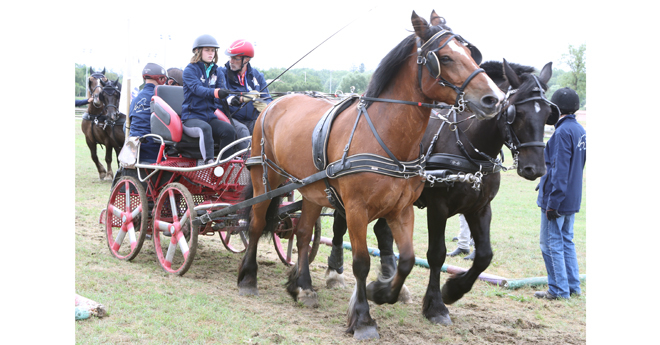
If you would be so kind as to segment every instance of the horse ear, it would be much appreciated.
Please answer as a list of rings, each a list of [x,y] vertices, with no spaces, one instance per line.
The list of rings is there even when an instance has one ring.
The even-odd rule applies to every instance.
[[[522,83],[521,82],[518,76],[508,63],[506,59],[503,59],[503,69],[504,75],[507,80],[511,86],[515,89],[519,88]]]
[[[446,22],[444,18],[440,16],[433,10],[430,17],[430,24],[431,26],[435,26],[443,24],[446,24]]]
[[[91,65],[89,68],[89,73],[90,75],[93,74],[93,69]]]
[[[428,22],[424,19],[418,16],[415,11],[412,12],[411,21],[416,34],[420,39],[425,40],[427,36],[428,30]]]
[[[103,75],[105,75],[106,70],[105,66],[102,72]]]
[[[544,84],[547,84],[548,82],[552,76],[552,62],[548,62],[543,68],[540,73],[539,78]]]

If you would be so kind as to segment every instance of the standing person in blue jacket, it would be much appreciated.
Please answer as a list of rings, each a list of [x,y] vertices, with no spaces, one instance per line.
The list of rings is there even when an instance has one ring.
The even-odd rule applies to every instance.
[[[549,299],[568,298],[572,295],[580,295],[581,291],[577,258],[573,241],[573,227],[575,214],[580,210],[582,191],[583,170],[586,162],[586,131],[577,121],[574,113],[579,109],[579,97],[575,91],[567,87],[557,90],[553,95],[551,101],[559,107],[561,117],[555,125],[555,131],[549,140],[544,150],[547,173],[540,179],[537,204],[542,210],[540,237],[540,246],[548,275],[548,290],[535,292],[535,297]]]
[[[252,94],[242,96],[238,95],[228,97],[229,109],[234,119],[248,127],[250,135],[253,130],[255,121],[261,112],[272,100],[267,88],[263,90],[267,84],[263,74],[251,66],[250,62],[254,55],[254,48],[251,43],[243,39],[235,40],[226,50],[225,54],[229,56],[229,60],[225,65],[226,83],[227,87],[230,91],[243,92],[252,92]],[[257,92],[263,92],[258,95]]]
[[[200,150],[203,158],[201,163],[206,164],[214,163],[214,142],[219,144],[220,150],[235,140],[236,132],[232,125],[217,118],[214,113],[220,105],[219,101],[228,96],[223,75],[219,75],[217,63],[218,58],[217,53],[219,46],[214,37],[205,34],[200,36],[194,41],[192,50],[194,54],[190,62],[183,71],[183,83],[184,99],[182,107],[182,123],[184,133],[192,137],[200,138]],[[232,154],[234,150],[230,149],[223,154],[223,158]]]
[[[142,76],[145,84],[144,87],[131,102],[129,115],[130,127],[129,136],[143,136],[151,133],[151,128],[150,119],[151,115],[150,104],[157,85],[164,85],[168,79],[167,71],[161,66],[155,63],[147,63],[143,69]],[[140,163],[153,163],[157,161],[160,145],[154,142],[152,138],[146,138],[146,140],[140,144]]]

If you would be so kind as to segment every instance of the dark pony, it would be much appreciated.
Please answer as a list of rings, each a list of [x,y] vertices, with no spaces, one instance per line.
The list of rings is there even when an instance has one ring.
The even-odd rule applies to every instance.
[[[532,74],[535,68],[504,62],[485,62],[481,66],[503,91],[508,91],[508,97],[502,111],[493,119],[478,121],[468,118],[469,112],[453,116],[445,113],[442,117],[432,117],[422,140],[424,152],[433,146],[427,161],[427,171],[438,172],[433,176],[445,176],[458,173],[483,174],[479,190],[475,190],[472,184],[439,179],[432,185],[428,182],[415,205],[427,208],[427,221],[429,241],[427,256],[430,269],[430,279],[423,301],[423,315],[432,322],[447,325],[452,323],[445,303],[452,304],[469,291],[480,274],[488,267],[493,255],[490,243],[491,202],[498,192],[500,184],[500,171],[506,168],[497,157],[504,145],[511,149],[518,175],[532,181],[546,173],[543,152],[544,144],[543,140],[545,124],[553,124],[557,121],[559,112],[555,105],[546,99],[544,93],[552,73],[552,63],[546,64],[538,76]],[[476,251],[473,265],[468,271],[451,276],[440,291],[440,273],[446,257],[445,230],[447,218],[460,213],[465,216],[475,243]],[[374,285],[390,279],[396,269],[391,231],[384,219],[379,219],[374,228],[381,253],[381,273]],[[341,271],[343,254],[341,245],[346,229],[346,222],[335,214],[333,246],[328,262],[328,285],[342,285]]]
[[[121,84],[118,79],[115,81],[110,81],[104,76],[105,68],[100,72],[96,72],[90,67],[90,75],[88,79],[88,98],[93,98],[88,107],[87,111],[83,116],[81,128],[85,136],[87,145],[91,153],[91,157],[97,168],[100,180],[107,178],[112,180],[113,174],[111,166],[113,149],[117,157],[126,138],[123,129],[126,117],[118,109],[121,92]],[[100,163],[97,154],[97,145],[105,146],[105,158],[107,169]]]
[[[414,265],[412,235],[414,218],[413,203],[419,196],[424,186],[420,162],[420,143],[429,120],[433,102],[458,103],[471,109],[479,119],[491,118],[498,113],[504,95],[479,67],[471,56],[473,51],[468,44],[445,27],[433,26],[413,12],[411,20],[415,33],[396,46],[381,62],[368,89],[368,96],[349,104],[334,117],[323,146],[323,159],[316,160],[308,150],[313,146],[315,128],[334,103],[300,94],[287,95],[272,102],[260,115],[255,124],[252,140],[251,159],[261,160],[251,165],[250,174],[255,197],[259,197],[289,180],[295,181],[320,174],[329,174],[324,178],[302,186],[299,190],[303,197],[301,214],[296,227],[298,260],[292,270],[287,289],[294,299],[307,306],[318,306],[318,296],[313,289],[309,268],[309,245],[314,227],[323,207],[336,207],[338,201],[345,209],[353,253],[353,271],[356,278],[356,287],[348,309],[348,330],[357,339],[378,338],[377,326],[369,313],[366,283],[370,262],[366,239],[367,225],[371,220],[386,218],[400,250],[400,264],[396,275],[373,295],[376,304],[395,303],[405,280]],[[239,267],[238,281],[239,293],[245,295],[257,295],[257,248],[268,222],[268,212],[273,209],[271,197],[253,206],[249,227],[249,245]],[[438,57],[433,66],[426,66],[425,58],[429,52]],[[378,161],[378,166],[364,166],[374,160]],[[394,171],[380,170],[382,166],[393,167]],[[431,70],[439,72],[432,76]]]

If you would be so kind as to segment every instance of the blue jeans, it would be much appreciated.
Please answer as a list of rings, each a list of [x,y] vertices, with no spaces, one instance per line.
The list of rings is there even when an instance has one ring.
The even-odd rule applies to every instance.
[[[565,298],[569,298],[572,293],[581,293],[577,258],[573,241],[574,233],[573,229],[574,219],[574,214],[566,215],[560,217],[554,220],[548,220],[544,210],[542,210],[541,221],[540,242],[540,246],[548,276],[548,290],[552,295]]]

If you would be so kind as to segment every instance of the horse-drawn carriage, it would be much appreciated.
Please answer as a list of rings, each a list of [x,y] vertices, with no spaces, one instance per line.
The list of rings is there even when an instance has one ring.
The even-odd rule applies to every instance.
[[[235,253],[243,252],[247,246],[248,239],[245,234],[245,217],[238,213],[215,217],[201,227],[192,223],[195,218],[244,201],[246,187],[251,188],[248,171],[245,166],[247,148],[238,151],[223,159],[223,154],[251,138],[241,138],[221,150],[216,145],[215,152],[217,157],[214,163],[198,166],[198,160],[201,156],[196,138],[188,137],[182,131],[180,116],[183,97],[183,88],[174,86],[158,86],[152,99],[152,133],[140,138],[129,138],[120,155],[122,167],[114,179],[107,207],[102,213],[100,222],[105,224],[108,246],[112,254],[119,259],[131,260],[137,256],[146,238],[150,237],[153,241],[159,264],[168,273],[182,275],[190,268],[196,251],[199,235],[213,236],[217,232],[226,249]],[[282,203],[278,218],[277,228],[272,235],[277,254],[285,264],[292,265],[295,261],[294,255],[295,229],[300,210],[301,202],[294,202],[292,193],[288,193],[286,202]],[[140,163],[139,150],[140,142],[150,137],[161,144],[157,161],[153,163]],[[317,252],[320,241],[320,220],[315,229],[316,236],[311,248],[312,254]],[[219,109],[216,114],[221,120],[229,121]]]
[[[124,260],[134,259],[148,235],[152,237],[160,265],[166,272],[182,275],[189,269],[195,253],[198,235],[211,235],[218,232],[225,247],[232,252],[246,252],[239,266],[238,281],[239,295],[258,294],[256,253],[258,240],[264,234],[271,233],[282,262],[293,266],[286,289],[296,300],[307,306],[318,305],[318,298],[312,287],[309,264],[314,259],[320,239],[319,216],[324,206],[341,209],[345,216],[352,245],[355,290],[349,304],[348,329],[357,339],[378,338],[376,322],[370,317],[368,299],[378,304],[395,303],[414,262],[412,238],[413,224],[413,205],[429,182],[443,182],[449,177],[445,172],[426,170],[426,164],[441,128],[425,156],[420,147],[433,109],[449,108],[453,113],[470,110],[478,120],[493,119],[489,135],[500,136],[497,121],[507,122],[514,135],[522,126],[519,120],[528,109],[534,109],[540,129],[551,111],[538,80],[534,78],[532,88],[518,92],[518,97],[525,98],[502,109],[509,100],[480,66],[481,55],[476,47],[452,31],[433,11],[430,24],[413,12],[412,21],[415,32],[394,48],[381,62],[363,96],[349,96],[336,103],[300,95],[292,95],[276,99],[261,114],[255,124],[251,146],[221,160],[225,152],[248,138],[241,139],[216,152],[218,158],[212,164],[197,166],[197,144],[181,132],[180,113],[173,106],[182,102],[182,90],[158,86],[152,104],[152,137],[162,144],[158,160],[154,165],[139,163],[139,140],[134,144],[135,160],[124,163],[123,171],[113,186],[107,208],[101,216],[106,228],[108,245],[113,255]],[[439,291],[439,274],[446,250],[440,232],[430,232],[431,296],[425,296],[424,315],[435,323],[450,323],[444,297],[451,303],[461,297],[490,262],[489,223],[476,235],[478,267],[471,269],[461,288],[454,281]],[[399,265],[394,275],[366,285],[370,262],[366,241],[367,224],[378,218],[385,219],[399,248]],[[540,138],[516,146],[541,148]],[[295,202],[291,195],[297,189],[303,199]],[[297,247],[297,260],[292,260],[294,237]],[[477,215],[468,220],[476,232]],[[451,128],[458,128],[455,116]]]

